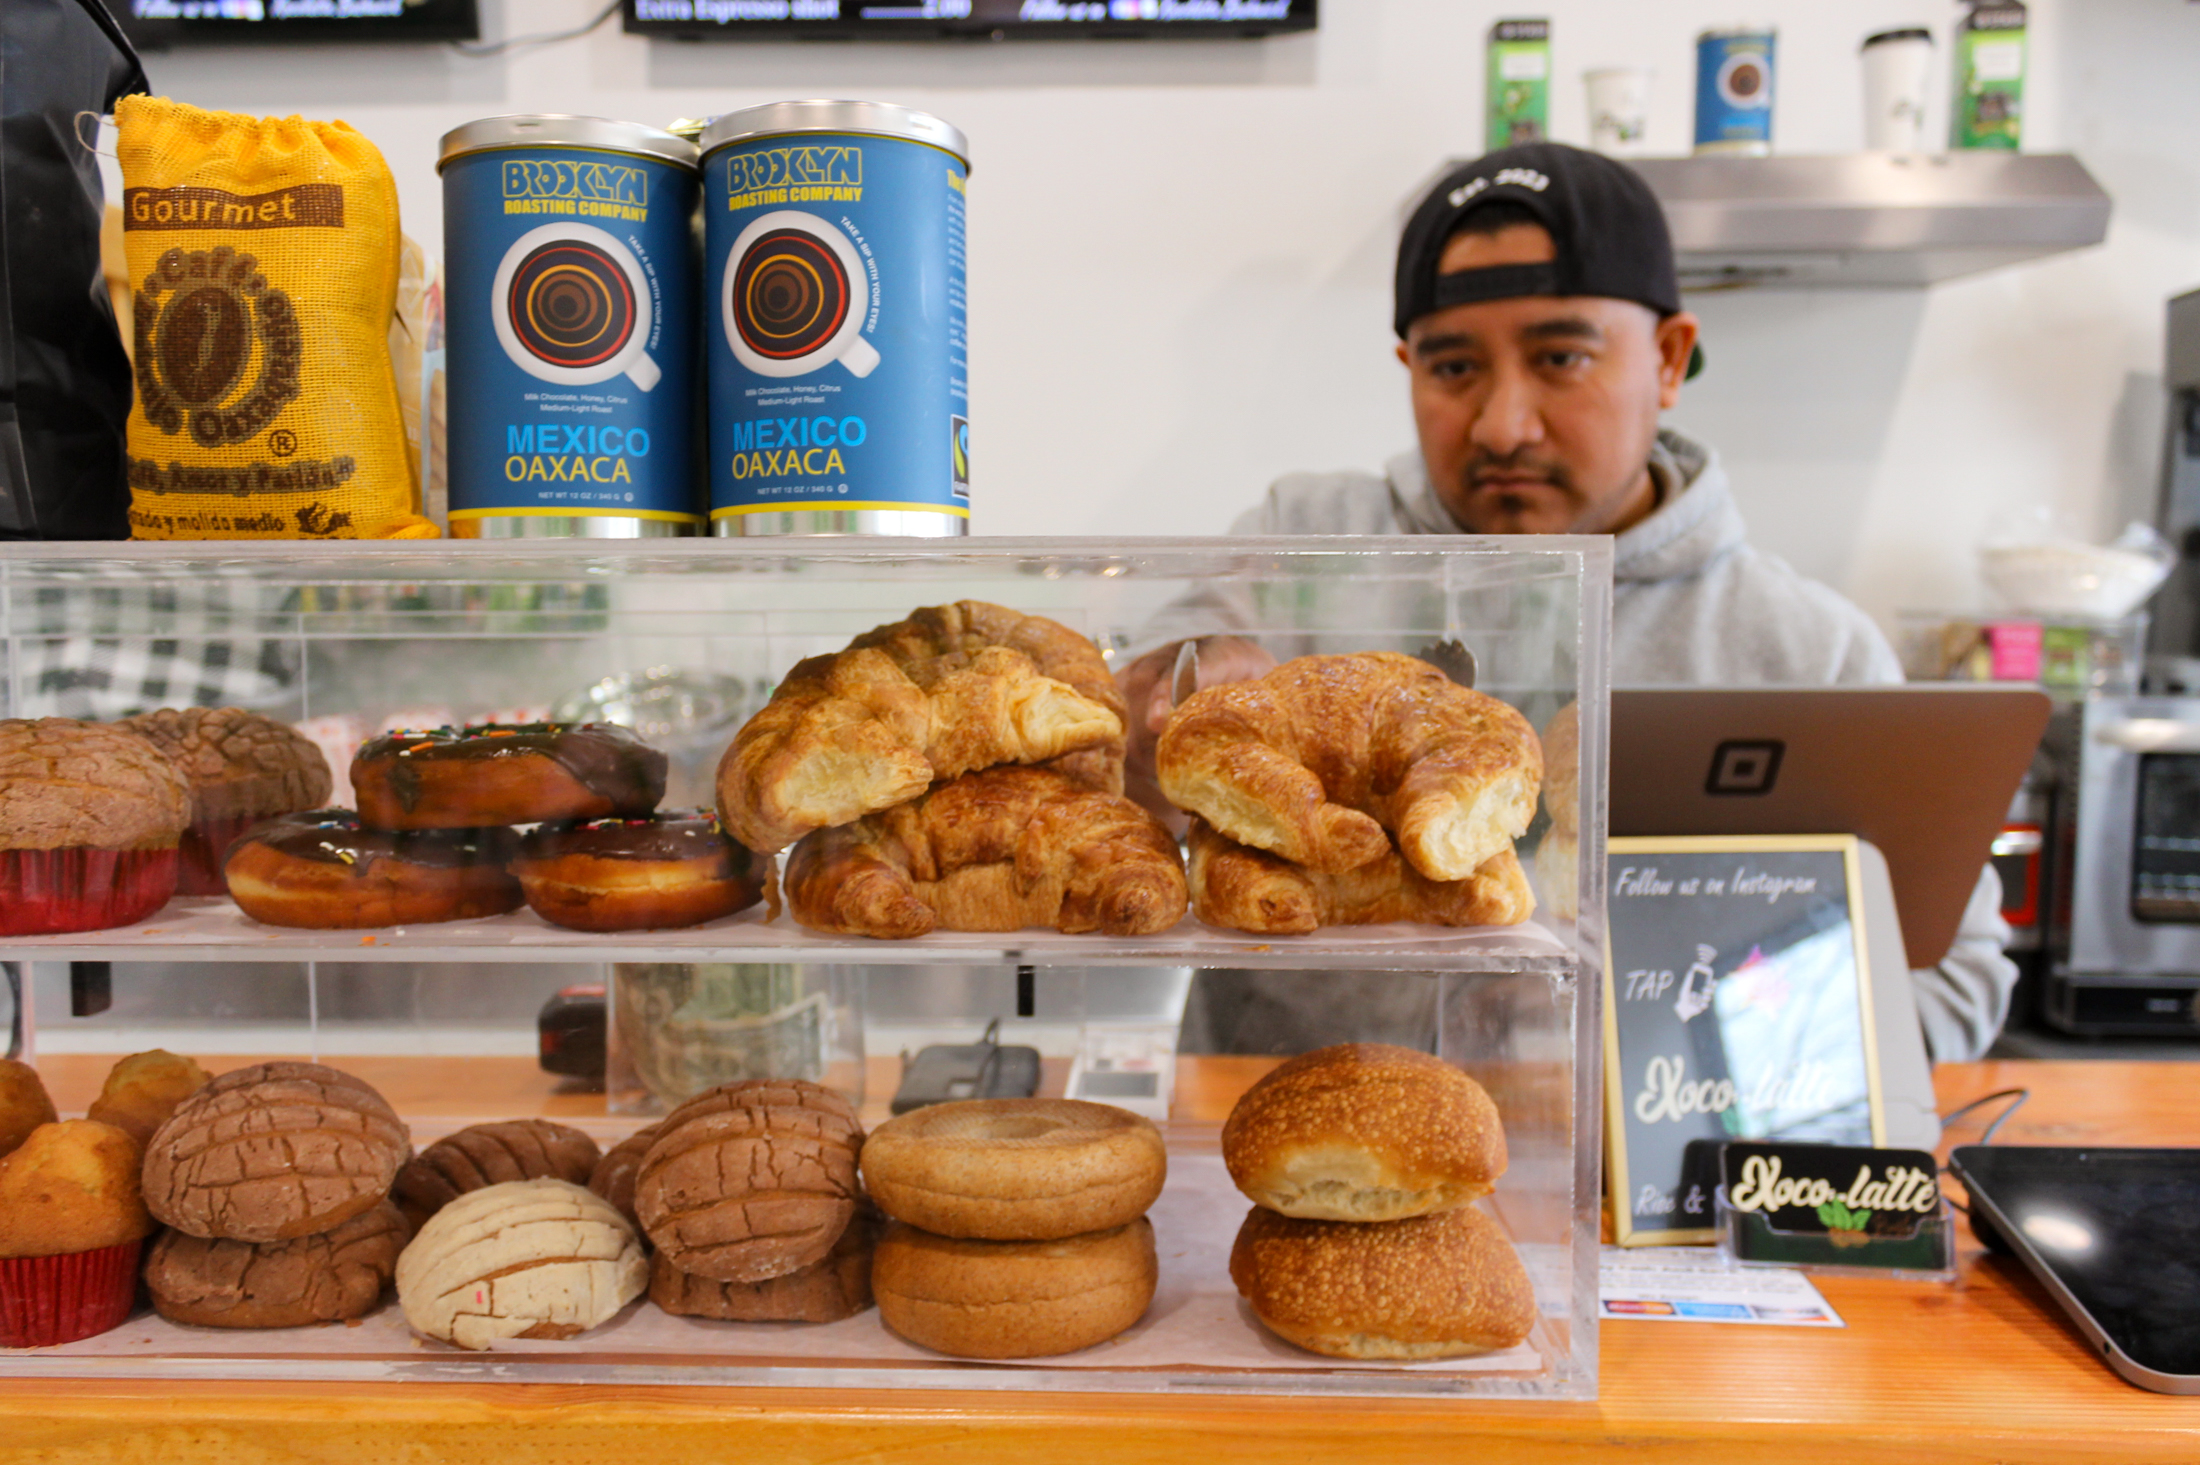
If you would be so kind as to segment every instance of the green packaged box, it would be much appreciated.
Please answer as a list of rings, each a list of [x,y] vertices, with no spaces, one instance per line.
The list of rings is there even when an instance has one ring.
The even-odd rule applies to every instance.
[[[1546,140],[1549,135],[1550,22],[1546,19],[1512,19],[1496,21],[1491,30],[1488,47],[1487,120],[1485,146],[1490,149]]]
[[[2027,43],[2025,4],[1993,2],[1975,4],[1958,26],[1955,39],[1955,89],[1951,111],[1950,146],[1956,149],[2019,149]]]

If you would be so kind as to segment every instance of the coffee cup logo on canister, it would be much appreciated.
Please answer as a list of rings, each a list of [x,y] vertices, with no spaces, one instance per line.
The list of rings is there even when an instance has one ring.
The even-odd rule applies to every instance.
[[[589,385],[625,374],[642,391],[654,390],[663,373],[643,349],[650,335],[651,309],[648,281],[632,252],[606,231],[583,224],[547,224],[523,234],[505,253],[492,288],[491,310],[497,338],[511,362],[536,379],[568,385]]]
[[[445,204],[446,422],[450,530],[455,537],[649,537],[695,533],[704,523],[693,460],[697,269],[692,238],[698,155],[692,142],[655,128],[598,118],[525,115],[484,119],[446,134],[439,163]]]
[[[1771,27],[1705,31],[1698,36],[1694,142],[1695,152],[1765,155],[1771,151],[1776,35]]]
[[[798,211],[774,211],[751,221],[733,243],[723,275],[722,312],[728,345],[743,368],[766,376],[795,378],[837,361],[857,378],[868,376],[879,364],[879,354],[861,332],[869,307],[868,282],[860,255],[845,233],[826,219]]]
[[[964,268],[967,145],[957,130],[926,114],[869,102],[803,101],[747,109],[715,120],[702,135],[705,276],[715,294],[715,329],[706,332],[711,532],[730,536],[838,533],[957,535],[967,532],[969,509],[967,349]]]

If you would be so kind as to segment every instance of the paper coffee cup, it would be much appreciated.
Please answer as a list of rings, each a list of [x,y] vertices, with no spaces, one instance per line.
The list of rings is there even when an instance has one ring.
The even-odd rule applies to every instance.
[[[1617,156],[1640,156],[1646,151],[1648,112],[1653,72],[1643,68],[1604,68],[1585,72],[1591,130],[1591,146],[1600,153]]]
[[[1934,47],[1930,31],[1922,28],[1906,28],[1872,34],[1862,44],[1866,149],[1876,151],[1912,153],[1924,150],[1925,118]]]

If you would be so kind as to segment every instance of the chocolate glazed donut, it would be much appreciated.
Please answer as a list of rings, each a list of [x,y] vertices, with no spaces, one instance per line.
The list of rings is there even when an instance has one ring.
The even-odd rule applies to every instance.
[[[770,894],[776,910],[776,892],[771,891],[772,856],[754,854],[730,838],[710,812],[695,811],[544,824],[526,837],[512,866],[531,908],[547,921],[576,930],[607,931],[679,928],[742,911]]]
[[[668,758],[622,727],[608,724],[573,725],[538,723],[489,725],[391,733],[366,742],[355,758],[350,772],[362,820],[371,827],[398,830],[464,828],[565,819],[628,818],[648,815],[663,798]]]
[[[505,913],[523,903],[519,885],[506,868],[517,849],[517,836],[506,827],[400,832],[367,829],[350,810],[332,809],[283,816],[256,827],[233,846],[224,868],[230,893],[244,914],[268,924],[313,929],[354,929],[474,918]]]

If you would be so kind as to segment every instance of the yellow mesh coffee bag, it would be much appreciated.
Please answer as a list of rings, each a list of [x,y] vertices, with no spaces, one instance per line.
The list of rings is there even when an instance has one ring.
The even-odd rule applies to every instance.
[[[406,446],[387,342],[399,275],[400,239],[395,185],[380,152],[347,124],[206,112],[162,98],[129,97],[115,108],[124,192],[123,229],[133,295],[136,396],[127,431],[132,535],[139,539],[434,537],[437,529],[418,514],[418,486]]]

